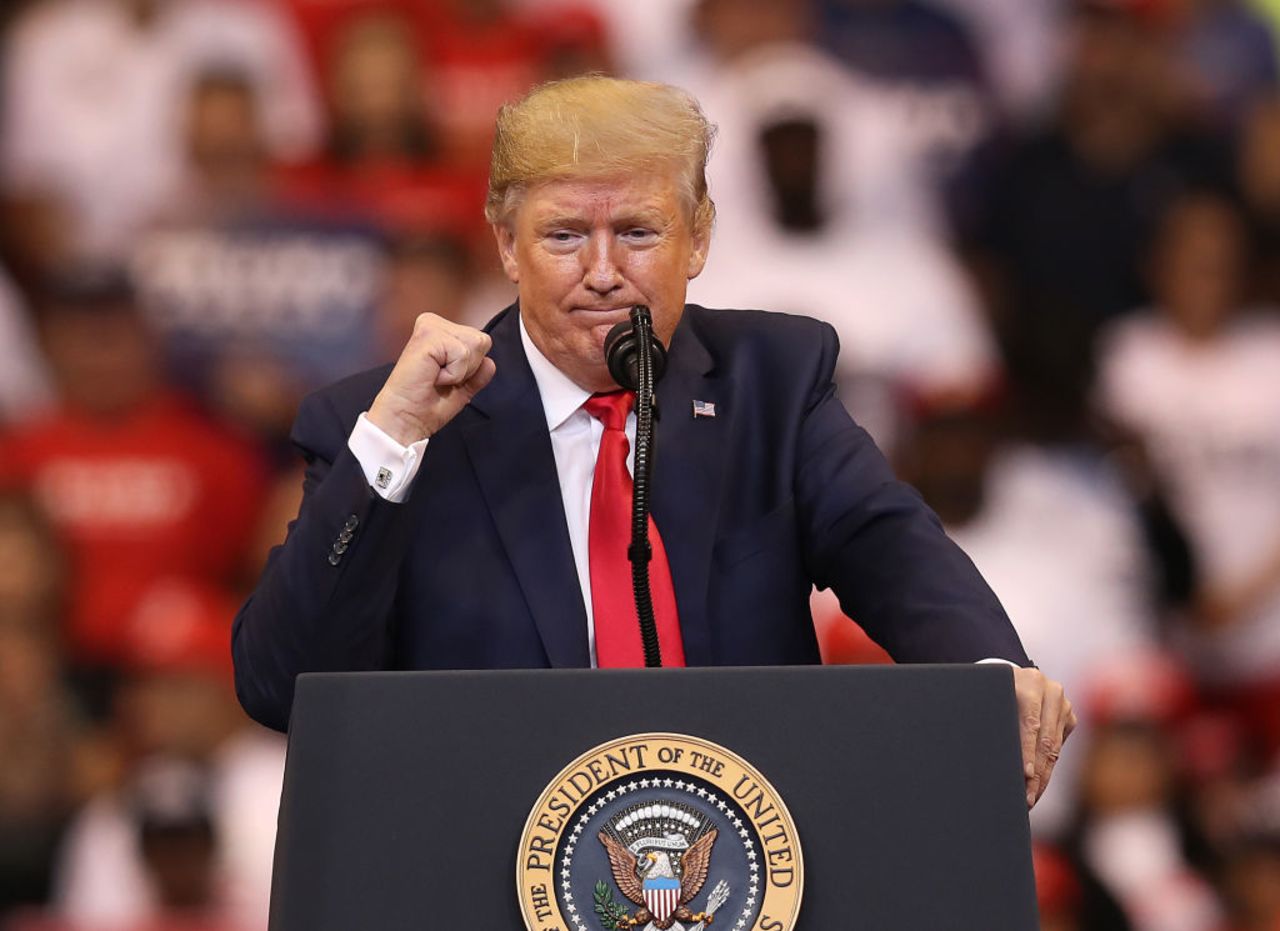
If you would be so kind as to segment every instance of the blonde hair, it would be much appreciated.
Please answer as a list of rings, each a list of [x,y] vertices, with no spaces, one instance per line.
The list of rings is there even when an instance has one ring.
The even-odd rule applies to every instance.
[[[710,229],[716,211],[708,192],[705,170],[715,130],[691,94],[669,85],[590,75],[541,84],[520,100],[499,108],[485,211],[489,223],[505,223],[529,186],[545,181],[609,176],[670,166],[677,170],[693,229]]]

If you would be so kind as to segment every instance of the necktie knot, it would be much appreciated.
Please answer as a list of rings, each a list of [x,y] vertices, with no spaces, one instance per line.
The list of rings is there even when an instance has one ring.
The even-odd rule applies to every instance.
[[[594,417],[602,422],[606,430],[624,430],[627,417],[634,402],[635,394],[631,391],[617,391],[608,393],[592,395],[584,404],[584,408]]]

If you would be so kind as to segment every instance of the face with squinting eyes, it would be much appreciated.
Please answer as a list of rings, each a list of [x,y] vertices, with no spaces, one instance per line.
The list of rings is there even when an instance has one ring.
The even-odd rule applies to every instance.
[[[524,323],[536,347],[577,385],[592,392],[617,388],[604,363],[604,337],[615,324],[627,320],[631,306],[644,303],[652,311],[655,334],[667,346],[683,312],[687,282],[702,272],[709,243],[709,230],[695,230],[673,172],[656,172],[596,179],[546,181],[530,187],[508,221],[494,226],[505,274],[517,285]]]

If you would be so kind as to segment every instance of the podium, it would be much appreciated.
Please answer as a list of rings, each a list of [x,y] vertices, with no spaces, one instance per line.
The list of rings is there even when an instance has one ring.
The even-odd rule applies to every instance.
[[[645,901],[658,916],[664,849],[663,832],[679,882],[693,883],[694,853],[711,849],[712,867],[690,909],[725,903],[706,925],[669,917],[669,927],[771,931],[1036,931],[1038,924],[1011,669],[1002,665],[949,666],[486,671],[311,674],[299,677],[291,726],[273,883],[270,931],[430,931],[452,929],[518,931],[540,914],[538,929],[607,931],[600,902],[643,918],[646,905],[608,881],[611,846],[644,874]],[[780,917],[756,898],[772,895],[772,881],[801,897],[797,918]],[[770,803],[754,795],[758,783],[772,791],[796,835],[771,827]],[[718,755],[742,761],[752,779],[714,771]],[[687,775],[671,780],[653,772],[660,751]],[[741,880],[729,874],[737,863],[761,865]],[[585,878],[569,877],[570,853]],[[680,785],[693,805],[679,801],[671,784]],[[690,753],[664,748],[668,736]]]

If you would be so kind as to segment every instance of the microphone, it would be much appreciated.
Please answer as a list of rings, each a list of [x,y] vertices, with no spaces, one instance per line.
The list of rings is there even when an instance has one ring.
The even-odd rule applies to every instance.
[[[667,356],[665,349],[653,333],[649,308],[644,305],[635,305],[631,311],[631,320],[614,325],[605,338],[604,351],[609,373],[623,389],[637,391],[640,384],[640,343],[642,330],[647,336],[652,360],[652,382],[655,386],[665,371]]]
[[[611,376],[623,389],[635,391],[636,436],[633,483],[631,540],[627,555],[632,567],[632,582],[646,667],[661,667],[662,661],[650,586],[649,567],[653,552],[648,538],[649,490],[654,458],[654,420],[657,412],[654,386],[666,368],[666,350],[653,334],[650,308],[642,304],[631,307],[629,321],[615,325],[607,335],[604,346],[606,359]]]

